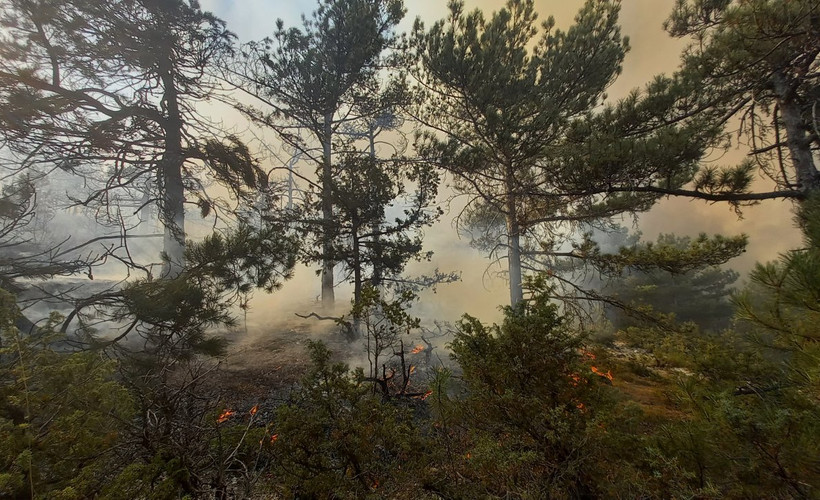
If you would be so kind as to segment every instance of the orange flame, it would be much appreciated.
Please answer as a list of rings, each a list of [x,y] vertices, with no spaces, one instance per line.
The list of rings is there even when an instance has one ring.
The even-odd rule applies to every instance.
[[[425,346],[420,344],[418,345],[417,345],[412,349],[411,354],[417,354],[425,350]]]
[[[421,400],[426,400],[433,392],[432,390],[428,390],[421,398]]]
[[[411,365],[410,367],[409,374],[413,374],[416,370],[416,366],[415,365]]]
[[[225,409],[220,415],[217,420],[217,423],[221,424],[228,420],[229,418],[235,414],[235,412],[229,409]]]
[[[272,436],[271,434],[270,441],[271,443],[275,443],[278,439],[278,434],[273,434]]]
[[[578,409],[583,411],[585,408],[585,407],[584,403],[578,403],[576,406]]]
[[[606,373],[604,373],[595,366],[591,366],[591,371],[597,375],[604,377],[610,380],[610,381],[614,380],[614,378],[609,369]]]
[[[582,351],[582,355],[592,360],[594,360],[596,359],[596,355],[594,353],[587,351]]]
[[[259,406],[258,404],[252,407],[249,413],[250,413],[251,416],[255,415],[258,412]]]

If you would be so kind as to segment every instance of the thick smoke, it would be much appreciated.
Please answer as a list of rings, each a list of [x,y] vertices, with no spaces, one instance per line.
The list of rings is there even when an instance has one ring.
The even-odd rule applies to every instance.
[[[750,236],[748,252],[728,265],[744,274],[755,262],[770,260],[799,243],[799,233],[792,224],[791,202],[770,201],[757,206],[743,209],[743,220],[726,204],[709,204],[702,201],[683,199],[663,200],[648,213],[640,215],[636,225],[646,240],[653,240],[661,233],[695,236],[700,233],[735,235],[743,232]],[[425,318],[453,321],[465,313],[473,315],[484,321],[496,321],[501,317],[500,306],[508,302],[508,288],[502,277],[497,276],[502,266],[489,263],[485,255],[469,246],[469,242],[458,237],[452,222],[455,213],[450,213],[426,232],[425,247],[434,252],[433,262],[410,265],[408,273],[419,274],[437,268],[443,271],[461,271],[462,280],[458,282],[441,286],[435,291],[423,292],[416,313]],[[679,54],[685,45],[684,41],[673,39],[663,31],[662,24],[674,7],[674,0],[634,0],[622,4],[621,22],[623,33],[630,37],[631,51],[627,54],[623,72],[609,92],[611,102],[625,96],[630,90],[644,85],[656,74],[674,72],[679,63]],[[290,321],[294,310],[310,310],[319,292],[319,283],[312,269],[299,269],[294,279],[273,296],[259,296],[254,300],[249,325],[250,330],[271,328],[277,320]],[[583,0],[558,1],[536,0],[536,6],[542,20],[554,15],[558,28],[569,27]],[[446,3],[437,0],[407,2],[409,22],[419,15],[429,24],[446,14]],[[502,7],[504,2],[500,0],[474,0],[466,2],[466,9],[481,8],[487,14]],[[742,150],[728,152],[720,161],[729,164],[738,162],[745,156]],[[347,307],[349,294],[342,288],[338,296],[339,307]],[[248,28],[263,34],[269,27],[252,24]],[[624,221],[625,225],[632,225],[633,221]]]
[[[647,240],[654,240],[660,232],[691,236],[702,232],[732,235],[744,232],[750,236],[750,245],[746,254],[728,265],[744,273],[756,262],[770,260],[799,243],[799,234],[792,223],[791,203],[771,201],[744,210],[742,220],[727,206],[683,199],[664,200],[648,213],[640,216],[637,225]],[[499,307],[509,301],[506,282],[496,274],[503,269],[497,264],[490,264],[485,255],[470,246],[467,240],[459,239],[453,224],[453,212],[426,231],[425,248],[434,252],[433,262],[412,263],[407,270],[410,275],[429,273],[436,268],[444,272],[461,271],[461,281],[423,292],[414,312],[425,319],[455,321],[465,312],[485,321],[497,321],[501,316]],[[662,29],[662,24],[673,8],[674,0],[631,0],[622,4],[621,22],[623,33],[630,37],[632,48],[625,61],[623,74],[610,90],[610,101],[625,96],[631,89],[642,86],[656,74],[673,72],[677,66],[684,42],[670,38]],[[295,315],[319,312],[319,281],[315,273],[317,266],[300,266],[291,280],[282,289],[270,295],[258,291],[247,315],[237,310],[240,322],[237,334],[248,343],[279,332],[306,332],[325,335],[337,329],[331,321],[304,320]],[[274,30],[272,19],[284,17],[287,25],[298,24],[300,14],[314,8],[314,2],[303,2],[282,10],[280,5],[257,1],[254,6],[218,0],[204,0],[201,5],[227,21],[242,41],[260,39]],[[542,20],[554,15],[558,28],[567,29],[584,0],[559,1],[537,0],[536,5]],[[401,29],[408,30],[417,15],[430,24],[446,14],[446,2],[439,0],[407,1],[408,14]],[[347,285],[340,285],[337,294],[337,309],[324,315],[341,316],[349,310],[351,291]],[[466,2],[466,9],[481,8],[487,15],[503,6],[503,0],[475,0]],[[154,261],[159,245],[147,241],[136,244],[140,253],[151,254]],[[221,116],[229,125],[235,121],[238,131],[248,128],[235,112],[227,112]],[[56,227],[85,227],[66,223],[73,215],[61,213],[53,220],[59,223]],[[738,162],[743,156],[743,151],[734,151],[721,158],[722,163]],[[208,228],[190,225],[188,230],[205,233]],[[95,233],[88,227],[87,234]]]

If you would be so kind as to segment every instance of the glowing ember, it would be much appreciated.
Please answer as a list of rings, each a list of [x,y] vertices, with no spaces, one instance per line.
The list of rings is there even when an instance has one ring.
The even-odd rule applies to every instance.
[[[422,400],[426,400],[433,392],[432,390],[428,390],[421,398]]]
[[[582,355],[592,360],[596,359],[596,355],[594,353],[587,351],[582,351]]]
[[[255,405],[251,408],[250,412],[251,417],[252,416],[256,414],[258,411],[259,407],[258,405]]]
[[[235,412],[229,409],[225,409],[220,415],[217,420],[217,423],[221,424],[228,420],[229,418],[235,414]]]
[[[415,365],[411,365],[410,367],[409,374],[413,374],[416,370],[416,366]]]
[[[604,377],[611,381],[615,379],[609,370],[605,373],[601,371],[595,366],[591,366],[591,371],[597,375]]]
[[[585,409],[585,405],[582,403],[578,403],[576,406],[578,409],[583,411]]]
[[[424,345],[419,344],[412,349],[411,354],[417,354],[423,351],[424,351],[425,347]]]
[[[271,434],[270,441],[271,443],[275,443],[278,439],[278,434],[273,434],[272,436]]]

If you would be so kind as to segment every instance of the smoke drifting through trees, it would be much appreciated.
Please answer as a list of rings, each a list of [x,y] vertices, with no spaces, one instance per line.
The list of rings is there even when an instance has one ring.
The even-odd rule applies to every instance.
[[[640,216],[640,228],[647,240],[654,240],[660,232],[696,236],[701,232],[712,234],[734,234],[747,233],[749,237],[748,251],[734,261],[731,266],[744,274],[759,260],[766,260],[799,244],[800,236],[791,224],[783,223],[792,219],[791,204],[775,201],[745,209],[742,221],[725,205],[678,199],[669,199],[662,201],[647,213]],[[461,281],[439,289],[427,309],[442,309],[438,306],[443,303],[453,304],[455,310],[468,310],[485,319],[501,317],[496,305],[503,302],[506,287],[503,278],[496,276],[503,269],[495,265],[488,267],[482,253],[470,247],[466,241],[452,239],[452,217],[461,209],[457,200],[451,211],[426,233],[426,247],[437,255],[435,265],[411,264],[410,273],[431,272],[436,266],[443,270],[463,269]],[[678,64],[677,55],[686,42],[671,38],[661,28],[672,9],[674,1],[637,0],[623,3],[620,16],[623,35],[629,37],[631,48],[624,61],[624,69],[608,92],[610,102],[625,96],[633,88],[642,86],[652,75],[673,72]],[[204,2],[230,21],[235,20],[244,28],[238,34],[241,40],[258,39],[270,33],[269,25],[239,7]],[[541,19],[554,14],[557,28],[567,29],[582,2],[568,2],[555,5],[542,0],[534,2]],[[447,16],[446,6],[440,2],[421,2],[408,3],[403,29],[409,29],[415,16],[420,14],[423,20],[432,21]],[[296,271],[296,282],[284,285],[308,303],[317,296],[311,268]],[[711,154],[709,161],[719,160],[728,164],[740,162],[746,153],[742,150]],[[486,16],[503,5],[500,1],[468,1],[464,9],[468,11],[476,7],[484,9]],[[284,298],[258,296],[258,303],[277,308]],[[298,11],[288,17],[277,11],[270,16],[285,16],[286,25],[298,25]],[[635,222],[630,216],[620,222],[631,227]],[[269,317],[260,310],[252,311],[250,316]],[[442,185],[442,200],[447,198],[450,189]],[[260,6],[256,12],[264,12],[266,7]],[[693,215],[689,217],[679,217],[684,213]],[[307,5],[302,11],[311,10]]]
[[[0,496],[177,497],[339,496],[352,497],[632,497],[813,497],[820,486],[816,460],[820,425],[817,298],[820,293],[815,155],[820,140],[810,104],[817,91],[820,26],[811,0],[679,1],[672,15],[672,34],[700,34],[677,72],[614,102],[603,96],[621,66],[626,46],[618,28],[619,1],[587,0],[568,31],[546,22],[543,39],[528,56],[526,39],[537,32],[532,0],[510,0],[496,14],[468,13],[461,2],[450,2],[450,17],[427,30],[418,23],[408,49],[383,59],[382,25],[389,35],[403,13],[402,1],[320,0],[315,16],[291,31],[276,23],[274,41],[248,45],[239,57],[223,24],[192,0],[122,0],[112,3],[0,0],[3,21],[40,48],[29,62],[23,44],[0,50],[0,123],[15,176],[36,163],[98,183],[77,204],[97,207],[119,234],[79,243],[66,251],[95,247],[84,259],[56,261],[66,252],[48,241],[45,253],[25,246],[36,190],[19,174],[0,198],[0,247],[21,250],[0,264],[4,286],[32,285],[17,269],[48,278],[67,273],[115,260],[138,275],[72,301],[67,319],[53,316],[30,335],[20,332],[16,300],[0,289],[0,483]],[[443,198],[456,205],[458,191],[472,193],[463,219],[482,232],[471,246],[506,256],[511,302],[494,326],[470,315],[432,332],[418,317],[430,302],[416,301],[417,291],[442,277],[409,278],[413,258],[423,261],[423,232],[441,214],[435,208],[440,173],[435,165],[457,175]],[[736,275],[716,268],[745,251],[747,236],[738,234],[597,243],[593,231],[608,233],[669,195],[724,202],[737,213],[753,202],[781,196],[795,200],[803,246],[755,270],[730,307],[723,299]],[[254,292],[278,290],[299,261],[322,266],[311,288],[323,292],[298,316],[335,323],[335,339],[358,367],[335,362],[325,346],[309,342],[312,362],[297,385],[298,355],[279,365],[284,340],[306,340],[306,328],[290,330],[266,346],[272,362],[223,373],[219,362]],[[154,180],[137,209],[154,204],[166,253],[158,274],[131,247],[139,214],[128,214],[140,175]],[[315,177],[269,160],[261,163],[242,135],[261,123],[316,167]],[[375,129],[394,127],[403,109],[422,119],[416,136],[420,158],[376,149]],[[199,98],[216,98],[239,109],[254,122],[241,134],[201,120]],[[201,238],[185,240],[184,191],[214,227]],[[225,76],[260,83],[254,90],[272,109],[259,110],[231,97],[243,84],[212,86]],[[738,139],[755,147],[752,158],[715,168],[707,155],[733,148]],[[335,266],[352,282],[353,307],[329,312],[338,277]],[[284,204],[275,174],[278,168],[300,179],[303,197]],[[432,361],[447,330],[452,364]],[[779,58],[746,60],[740,48],[752,40],[751,53],[777,53]],[[128,39],[114,40],[109,26],[138,29]],[[311,121],[315,142],[290,131]],[[396,67],[413,68],[390,79],[379,63]],[[776,182],[755,192],[758,171]],[[749,100],[747,83],[768,109]],[[462,312],[438,300],[449,318]],[[732,120],[743,111],[755,127]],[[759,128],[767,118],[776,142]],[[88,41],[98,42],[85,60],[82,51]],[[260,327],[275,334],[281,322]],[[92,409],[78,417],[76,403]],[[772,47],[771,32],[785,39]]]

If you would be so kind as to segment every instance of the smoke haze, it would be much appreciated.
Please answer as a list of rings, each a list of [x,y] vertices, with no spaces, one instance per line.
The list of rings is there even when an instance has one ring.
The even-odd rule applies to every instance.
[[[792,221],[791,202],[769,201],[744,210],[742,220],[726,205],[686,199],[670,199],[661,202],[636,221],[626,220],[623,225],[642,231],[645,240],[654,240],[659,233],[675,233],[681,235],[696,235],[701,232],[731,235],[745,233],[750,236],[748,252],[728,265],[744,274],[758,261],[772,260],[780,253],[799,244],[800,236]],[[432,263],[410,264],[408,273],[417,274],[437,268],[444,272],[461,271],[462,280],[424,293],[417,312],[427,317],[454,320],[465,312],[488,322],[500,318],[499,306],[509,302],[507,283],[495,275],[501,268],[497,265],[491,265],[484,255],[469,246],[469,242],[459,238],[453,225],[454,213],[449,213],[437,224],[426,231],[425,247],[435,252]],[[622,74],[609,91],[610,102],[623,97],[634,88],[644,86],[654,75],[674,73],[686,41],[671,38],[663,31],[662,24],[672,10],[675,0],[624,0],[620,17],[622,33],[630,38],[631,49],[626,58]],[[282,16],[287,27],[300,24],[299,14],[308,14],[316,7],[312,1],[305,0],[274,10],[271,3],[257,0],[249,1],[205,0],[203,6],[223,18],[242,41],[257,40],[272,33],[275,19]],[[319,282],[314,268],[302,267],[297,269],[294,279],[273,295],[258,294],[248,315],[249,329],[264,332],[275,324],[293,320],[293,311],[308,312],[318,306]],[[535,0],[541,21],[552,15],[561,30],[569,27],[584,0]],[[412,0],[406,2],[408,14],[401,28],[407,32],[417,16],[428,25],[445,16],[447,9],[445,0]],[[499,0],[469,0],[465,2],[467,10],[481,8],[489,16],[505,4]],[[744,156],[743,150],[731,151],[718,161],[724,164],[738,163]],[[337,293],[337,302],[342,310],[347,309],[350,291],[342,285]],[[759,188],[767,187],[766,180],[758,181]]]

